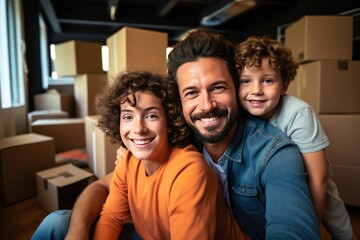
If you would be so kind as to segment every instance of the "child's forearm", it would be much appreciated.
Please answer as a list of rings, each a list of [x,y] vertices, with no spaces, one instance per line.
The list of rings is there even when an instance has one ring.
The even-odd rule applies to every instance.
[[[311,193],[312,199],[317,215],[319,222],[321,222],[324,210],[325,201],[326,197],[328,176],[328,168],[325,150],[317,151],[317,152],[302,154],[302,156],[308,175],[308,181],[309,189]]]
[[[309,188],[311,193],[312,199],[316,212],[319,222],[321,222],[323,215],[325,203],[327,187],[327,181],[318,182],[314,181],[310,181],[309,184]]]

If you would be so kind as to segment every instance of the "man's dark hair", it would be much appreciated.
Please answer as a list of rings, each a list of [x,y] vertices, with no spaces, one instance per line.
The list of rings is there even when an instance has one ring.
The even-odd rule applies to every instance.
[[[177,79],[177,71],[180,66],[188,62],[192,62],[204,57],[216,57],[224,60],[232,77],[236,90],[238,90],[239,83],[238,76],[235,66],[234,54],[235,46],[222,35],[221,34],[208,32],[201,30],[196,30],[198,31],[191,32],[185,39],[178,42],[170,53],[168,57],[168,61],[167,65],[168,73],[171,78],[176,81]]]

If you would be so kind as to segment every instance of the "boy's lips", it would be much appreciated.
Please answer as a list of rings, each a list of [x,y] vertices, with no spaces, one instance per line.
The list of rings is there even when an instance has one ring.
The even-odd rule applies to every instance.
[[[265,100],[247,100],[248,103],[252,105],[251,106],[255,107],[260,106],[261,106],[267,101]]]
[[[137,145],[145,145],[150,143],[153,139],[153,138],[149,139],[131,139],[132,142]]]
[[[259,104],[265,102],[265,100],[249,100],[247,101],[253,104]]]

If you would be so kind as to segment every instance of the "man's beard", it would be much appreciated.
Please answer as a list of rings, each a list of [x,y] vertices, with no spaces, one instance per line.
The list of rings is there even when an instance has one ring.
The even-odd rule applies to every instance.
[[[233,125],[236,121],[236,119],[238,116],[238,112],[236,111],[231,114],[230,114],[229,118],[226,122],[225,126],[219,131],[216,131],[216,128],[212,126],[208,127],[205,127],[206,133],[202,133],[194,126],[196,125],[191,124],[190,127],[194,132],[197,138],[203,142],[210,143],[214,144],[220,141],[224,138],[226,137]],[[194,122],[202,118],[219,117],[224,116],[228,116],[228,110],[226,109],[221,109],[215,108],[217,109],[214,109],[210,112],[204,113],[200,113],[192,115],[190,117],[193,123]]]

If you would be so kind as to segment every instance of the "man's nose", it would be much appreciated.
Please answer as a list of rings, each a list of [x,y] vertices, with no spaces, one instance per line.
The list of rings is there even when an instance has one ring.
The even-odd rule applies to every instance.
[[[200,98],[199,108],[203,111],[208,111],[212,109],[213,109],[216,103],[212,97],[211,94],[207,93],[203,93],[201,94],[199,100]]]

